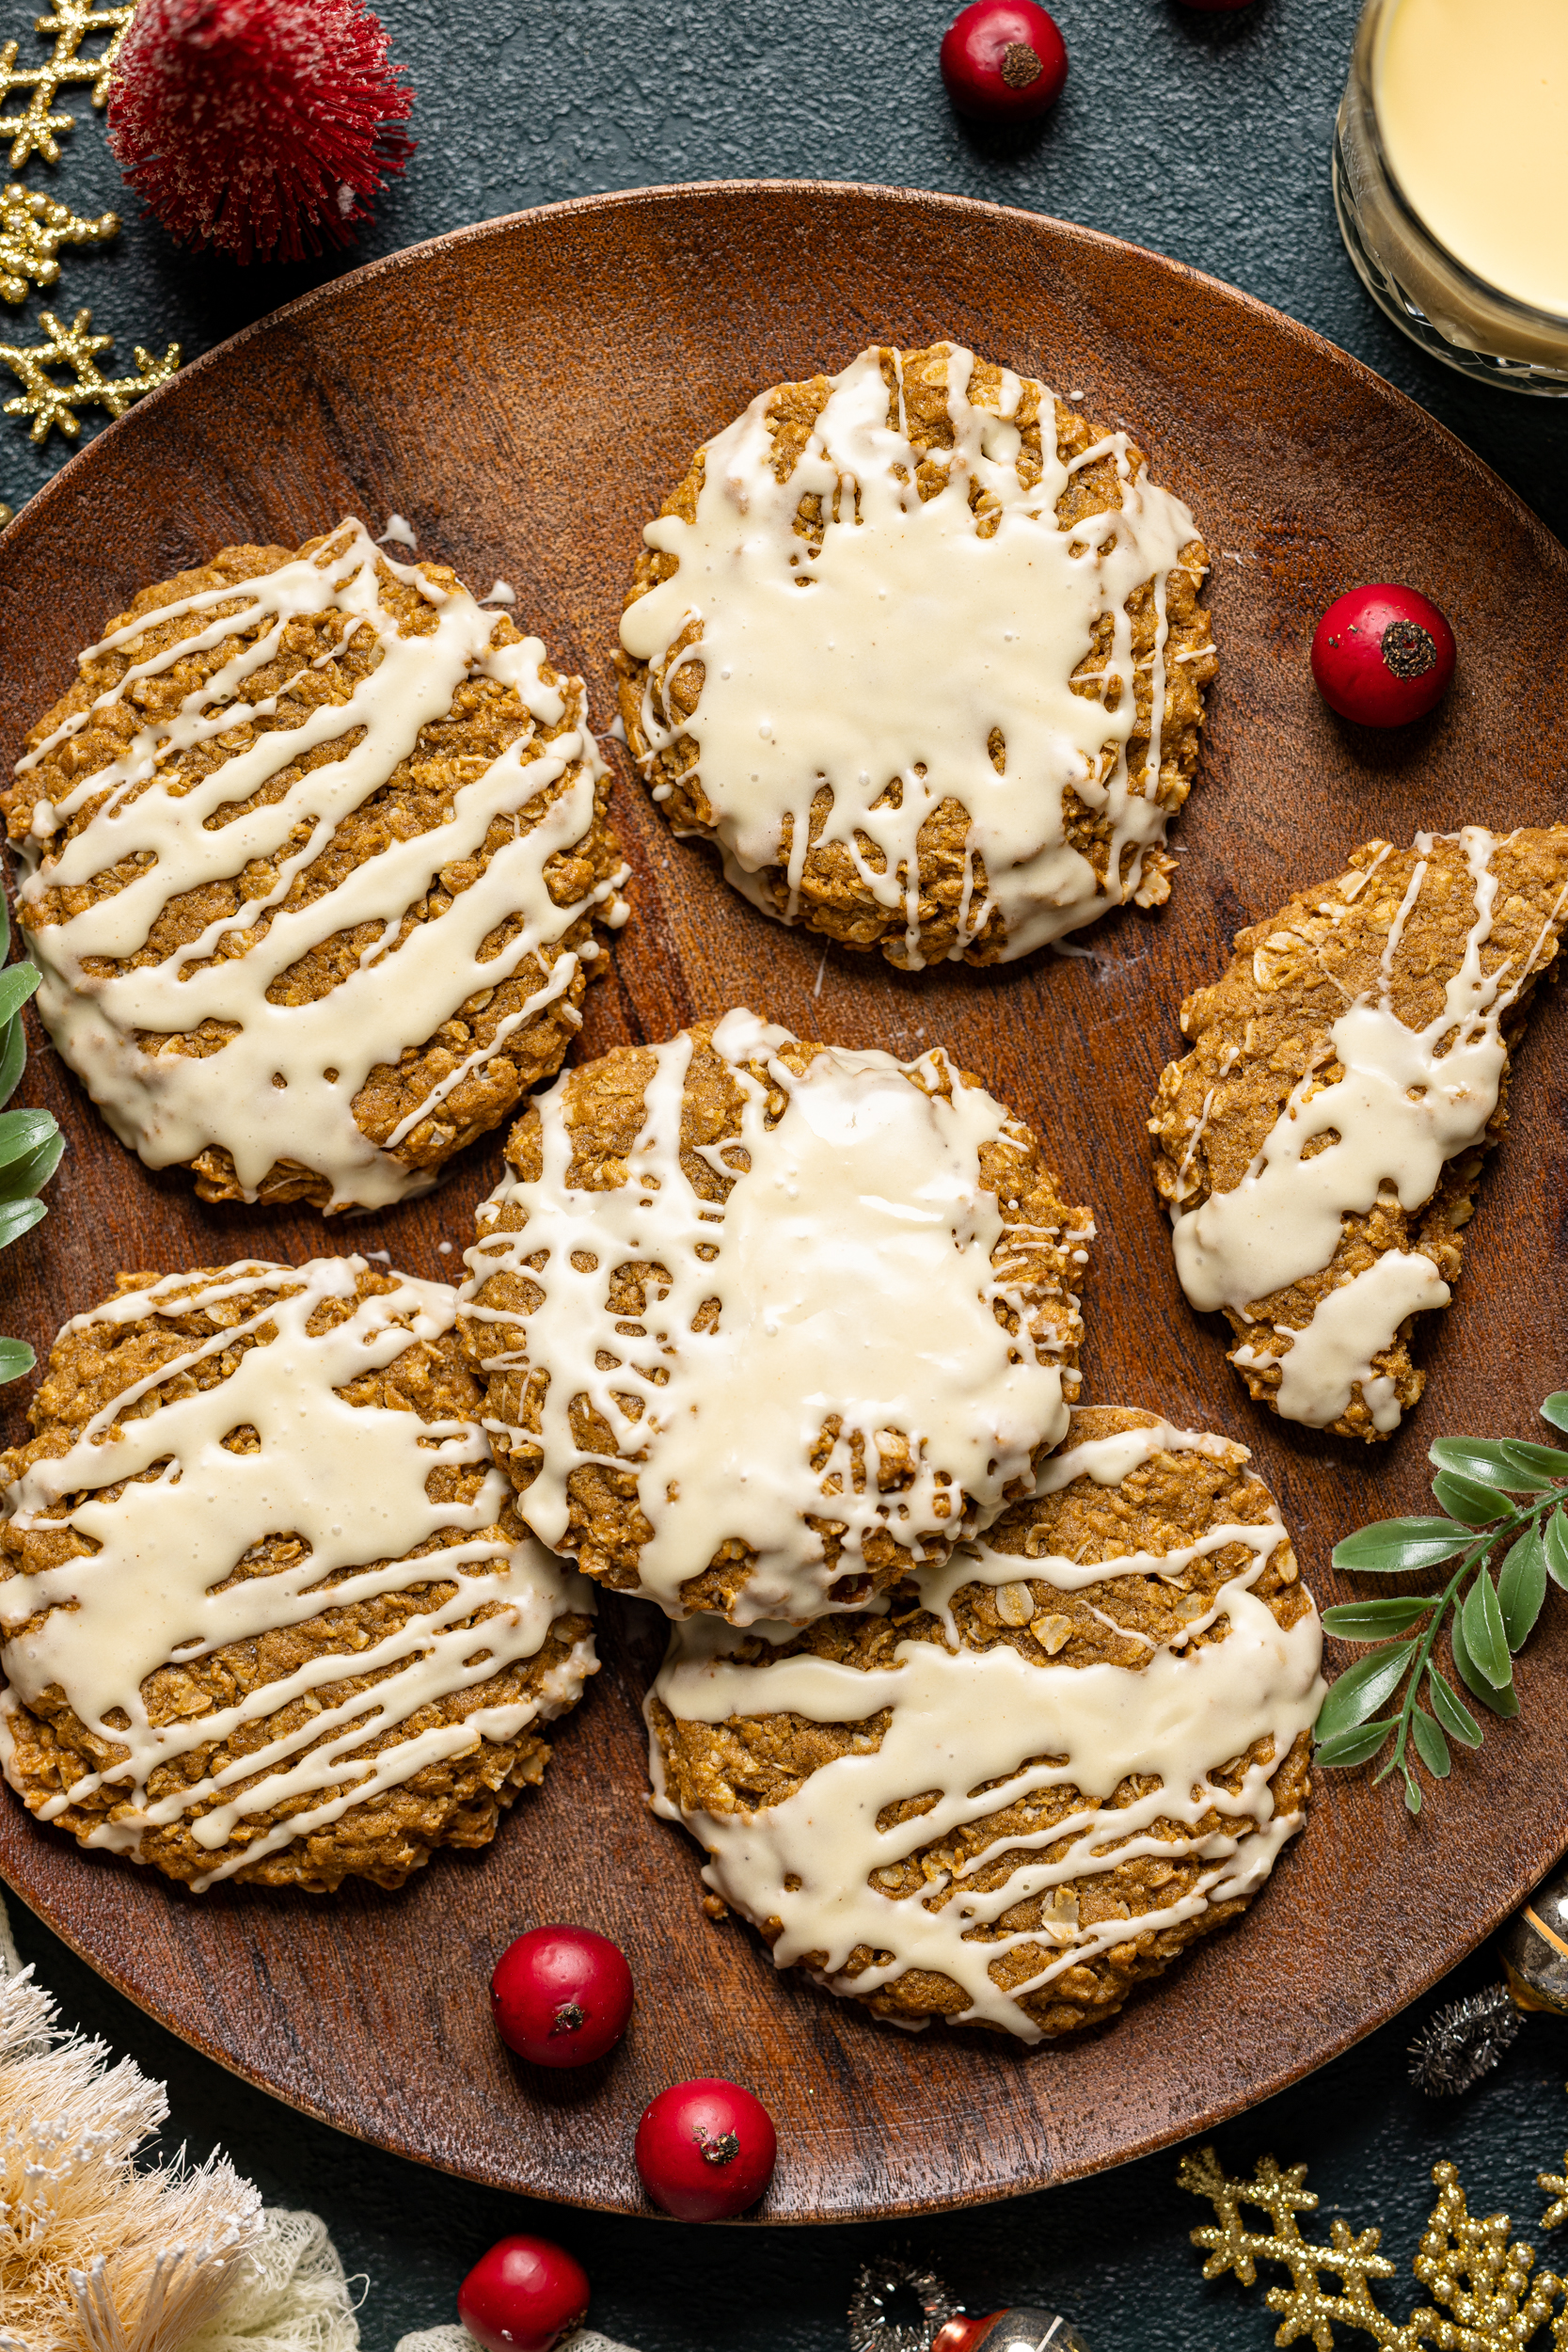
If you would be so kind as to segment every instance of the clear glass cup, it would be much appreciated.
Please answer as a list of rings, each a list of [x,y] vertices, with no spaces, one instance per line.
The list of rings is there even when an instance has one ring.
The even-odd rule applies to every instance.
[[[1543,396],[1568,397],[1568,318],[1537,308],[1486,282],[1442,245],[1417,214],[1393,175],[1380,134],[1374,93],[1380,48],[1398,0],[1366,0],[1337,124],[1332,167],[1336,208],[1346,248],[1370,294],[1394,324],[1434,358],[1481,381]]]

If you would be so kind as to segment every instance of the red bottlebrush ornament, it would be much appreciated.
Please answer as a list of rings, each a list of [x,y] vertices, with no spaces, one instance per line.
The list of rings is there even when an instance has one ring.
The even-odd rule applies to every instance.
[[[1311,651],[1312,675],[1323,699],[1342,717],[1373,728],[1398,726],[1428,714],[1446,691],[1455,669],[1456,648],[1451,628],[1439,609],[1418,591],[1398,583],[1380,583],[1353,589],[1330,604],[1317,626]]]
[[[413,100],[388,59],[388,35],[361,0],[141,0],[119,57],[108,102],[109,145],[126,179],[170,234],[188,245],[215,247],[237,261],[293,261],[352,242],[356,224],[368,217],[367,199],[405,165],[414,146],[403,127]]]

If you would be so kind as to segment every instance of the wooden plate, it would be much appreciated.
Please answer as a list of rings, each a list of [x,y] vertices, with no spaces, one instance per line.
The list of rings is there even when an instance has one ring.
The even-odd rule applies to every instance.
[[[769,183],[644,192],[531,213],[437,240],[324,289],[206,358],[90,446],[29,503],[0,547],[7,756],[71,675],[74,653],[137,588],[236,540],[296,540],[356,510],[376,526],[394,508],[479,587],[501,574],[558,657],[583,670],[605,725],[616,618],[641,526],[697,444],[770,382],[844,364],[865,342],[958,338],[1127,424],[1197,513],[1215,560],[1212,599],[1223,661],[1173,902],[1079,935],[1085,957],[906,977],[767,922],[723,885],[705,851],[673,840],[623,766],[617,818],[636,868],[635,918],[592,1003],[581,1051],[654,1037],[741,1000],[803,1034],[911,1052],[939,1038],[1042,1129],[1101,1227],[1088,1306],[1087,1392],[1243,1438],[1279,1496],[1320,1597],[1335,1536],[1370,1518],[1423,1505],[1425,1442],[1442,1430],[1529,1434],[1538,1403],[1566,1374],[1560,1241],[1568,1029],[1548,1000],[1518,1061],[1511,1136],[1487,1182],[1458,1305],[1425,1332],[1432,1384],[1411,1428],[1374,1452],[1289,1430],[1247,1403],[1212,1327],[1185,1308],[1146,1167],[1145,1116],[1184,993],[1222,966],[1232,932],[1370,834],[1559,817],[1568,718],[1560,687],[1568,555],[1473,456],[1388,386],[1281,315],[1172,262],[1068,225],[970,202],[865,188]],[[1331,1775],[1257,1908],[1099,2034],[1028,2053],[969,2031],[909,2038],[774,1970],[755,1935],[700,1914],[696,1849],[645,1814],[640,1693],[662,1645],[653,1612],[611,1599],[602,1614],[604,1671],[559,1738],[553,1769],[483,1856],[442,1856],[404,1891],[310,1899],[226,1887],[199,1899],[68,1842],[0,1799],[0,1871],[108,1979],[199,2048],[297,2106],[410,2156],[546,2199],[641,2211],[629,2138],[644,2101],[671,2079],[717,2073],[752,2084],[777,2118],[783,2157],[761,2219],[800,2221],[913,2212],[1024,2190],[1121,2160],[1209,2125],[1318,2065],[1416,1996],[1500,1919],[1568,1841],[1568,1607],[1555,1597],[1518,1674],[1525,1708],[1410,1821],[1393,1789]],[[44,1225],[4,1257],[5,1325],[46,1347],[59,1321],[105,1295],[117,1270],[384,1247],[410,1273],[453,1276],[499,1149],[477,1150],[436,1196],[358,1223],[200,1206],[184,1176],[145,1173],[42,1051],[22,1092],[56,1109],[71,1139]],[[1429,725],[1382,739],[1339,726],[1313,695],[1305,656],[1315,613],[1343,586],[1380,577],[1416,580],[1451,614],[1462,648],[1456,691]],[[490,2026],[485,1979],[503,1944],[541,1917],[599,1925],[626,1947],[640,1986],[636,2025],[618,2057],[583,2074],[544,2080],[510,2065]],[[4,1398],[11,1437],[21,1433],[22,1389]]]

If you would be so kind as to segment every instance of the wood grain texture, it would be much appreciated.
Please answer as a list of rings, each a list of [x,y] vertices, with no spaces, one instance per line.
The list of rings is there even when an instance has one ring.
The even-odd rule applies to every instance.
[[[69,680],[75,652],[139,586],[241,539],[296,541],[356,510],[375,528],[395,508],[482,592],[499,573],[557,659],[584,671],[599,725],[609,723],[614,625],[641,529],[693,448],[770,382],[844,364],[864,342],[957,338],[1128,424],[1206,532],[1222,668],[1171,905],[1079,935],[1091,956],[909,977],[768,923],[723,886],[705,850],[673,840],[621,761],[616,817],[635,866],[634,919],[589,1008],[584,1055],[743,1003],[805,1035],[913,1052],[939,1039],[1046,1134],[1074,1198],[1096,1211],[1085,1398],[1149,1406],[1251,1444],[1321,1599],[1334,1596],[1327,1551],[1346,1527],[1424,1503],[1424,1444],[1442,1430],[1530,1435],[1539,1398],[1563,1381],[1566,1034],[1550,990],[1517,1066],[1512,1135],[1486,1181],[1457,1305],[1423,1335],[1431,1386],[1410,1426],[1376,1452],[1312,1437],[1254,1409],[1223,1360],[1223,1327],[1185,1308],[1147,1167],[1144,1119],[1183,994],[1224,965],[1232,933],[1374,833],[1549,820],[1561,813],[1568,555],[1465,450],[1387,386],[1295,325],[1176,264],[1067,225],[957,199],[775,183],[648,192],[530,213],[420,246],[322,291],[202,360],[71,463],[0,541],[0,623],[8,665],[3,756]],[[611,1597],[601,1616],[604,1671],[560,1734],[544,1790],[520,1803],[487,1854],[440,1857],[403,1892],[314,1899],[225,1887],[197,1899],[37,1826],[8,1794],[0,1804],[0,1873],[118,1987],[200,2048],[306,2110],[420,2160],[546,2198],[640,2212],[629,2142],[642,2104],[669,2080],[712,2072],[750,2083],[776,2116],[783,2157],[761,2220],[850,2218],[975,2201],[1068,2178],[1199,2130],[1322,2062],[1416,1996],[1511,1909],[1568,1840],[1568,1605],[1555,1597],[1518,1672],[1525,1713],[1458,1765],[1421,1823],[1362,1774],[1325,1777],[1308,1824],[1253,1912],[1099,2034],[1030,2053],[956,2030],[909,2038],[774,1970],[751,1931],[701,1915],[696,1849],[645,1814],[641,1693],[663,1645],[654,1613]],[[412,1274],[453,1277],[499,1146],[472,1152],[437,1194],[363,1221],[202,1207],[183,1175],[150,1176],[116,1143],[39,1040],[21,1100],[50,1104],[71,1138],[45,1223],[0,1260],[5,1325],[46,1347],[61,1319],[105,1295],[117,1270],[383,1247]],[[1449,704],[1423,726],[1378,739],[1336,723],[1311,691],[1306,654],[1316,612],[1344,586],[1382,577],[1418,581],[1454,620],[1461,671]],[[484,1985],[498,1950],[526,1925],[555,1917],[602,1928],[628,1950],[640,2001],[627,2044],[596,2069],[546,2080],[511,2063],[492,2034]],[[3,1396],[8,1438],[22,1434],[23,1383]]]

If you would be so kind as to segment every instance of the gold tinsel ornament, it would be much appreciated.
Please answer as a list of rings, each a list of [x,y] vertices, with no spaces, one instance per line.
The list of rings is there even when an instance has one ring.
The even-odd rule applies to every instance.
[[[1320,2198],[1305,2187],[1306,2165],[1281,2169],[1271,2156],[1260,2159],[1250,2183],[1228,2177],[1212,2148],[1183,2159],[1177,2173],[1180,2185],[1212,2204],[1217,2221],[1192,2232],[1193,2243],[1207,2253],[1203,2276],[1212,2280],[1231,2271],[1243,2285],[1255,2284],[1259,2261],[1289,2270],[1291,2284],[1270,2287],[1264,2301],[1282,2319],[1274,2340],[1281,2347],[1309,2337],[1317,2352],[1333,2352],[1335,2326],[1354,2328],[1389,2352],[1525,2352],[1541,2336],[1541,2352],[1568,2352],[1568,2284],[1549,2270],[1533,2277],[1534,2249],[1513,2240],[1507,2214],[1472,2217],[1454,2165],[1439,2161],[1432,2175],[1438,2193],[1413,2265],[1416,2277],[1433,2298],[1401,2322],[1388,2316],[1372,2298],[1370,2282],[1395,2278],[1397,2266],[1379,2251],[1381,2229],[1354,2233],[1340,2217],[1331,2223],[1329,2243],[1303,2236],[1297,2216],[1316,2209]],[[1542,2221],[1546,2229],[1568,2217],[1568,2162],[1563,2176],[1540,2173],[1537,2184],[1554,2199]],[[1249,2228],[1243,2206],[1265,2215],[1269,2227]]]
[[[39,67],[17,68],[19,43],[14,39],[0,48],[0,107],[25,92],[26,103],[21,114],[0,114],[0,136],[11,137],[10,165],[18,170],[35,152],[56,164],[61,156],[56,134],[73,129],[76,118],[56,108],[61,89],[72,85],[89,85],[92,104],[100,110],[104,106],[115,64],[135,10],[135,0],[129,6],[93,7],[88,0],[57,0],[54,10],[34,19],[37,33],[55,36],[54,55]],[[103,51],[86,59],[79,55],[83,39],[103,31],[111,36]]]
[[[0,298],[15,306],[24,300],[31,285],[40,289],[57,282],[61,270],[57,257],[60,246],[103,243],[119,233],[119,216],[111,211],[95,219],[77,216],[68,207],[41,192],[12,183],[0,192]]]
[[[181,345],[171,343],[161,361],[140,345],[135,346],[136,375],[106,379],[98,367],[96,355],[112,347],[112,336],[91,334],[91,310],[82,309],[69,328],[52,312],[41,311],[40,322],[50,340],[39,347],[0,344],[0,361],[20,378],[23,391],[4,404],[5,413],[32,416],[31,438],[36,442],[43,440],[53,426],[73,440],[82,430],[76,405],[99,404],[117,419],[133,401],[171,378],[181,364]],[[69,385],[58,384],[46,371],[59,364],[71,368],[74,380]]]

